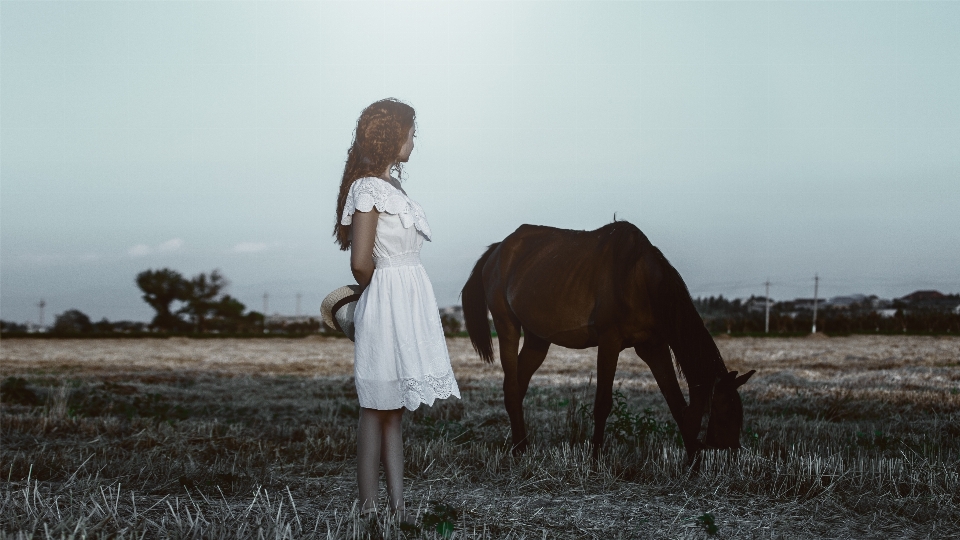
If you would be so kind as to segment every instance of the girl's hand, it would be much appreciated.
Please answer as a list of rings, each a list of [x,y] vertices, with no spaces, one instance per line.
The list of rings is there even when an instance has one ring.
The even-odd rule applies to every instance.
[[[351,262],[351,270],[358,284],[364,289],[369,285],[375,268],[373,257],[373,251],[379,214],[375,207],[368,212],[354,212],[352,219]]]

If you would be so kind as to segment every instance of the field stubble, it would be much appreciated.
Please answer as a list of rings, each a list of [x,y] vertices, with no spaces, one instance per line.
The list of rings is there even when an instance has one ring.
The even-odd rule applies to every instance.
[[[729,369],[759,371],[742,390],[745,409],[744,450],[708,453],[699,476],[688,477],[667,408],[646,366],[631,350],[622,353],[615,384],[618,400],[608,431],[608,446],[600,463],[593,465],[586,442],[591,431],[595,352],[554,348],[534,380],[524,405],[533,445],[524,457],[511,457],[498,366],[481,364],[465,338],[451,338],[449,348],[464,400],[449,400],[404,415],[407,502],[426,525],[421,533],[403,532],[385,515],[372,524],[361,521],[355,510],[354,431],[358,410],[352,379],[352,344],[345,340],[313,338],[294,340],[4,340],[0,353],[4,390],[0,421],[0,529],[5,537],[142,536],[245,538],[249,536],[347,538],[443,537],[452,527],[456,538],[594,537],[599,538],[956,537],[960,522],[960,338],[857,336],[817,339],[718,339]]]

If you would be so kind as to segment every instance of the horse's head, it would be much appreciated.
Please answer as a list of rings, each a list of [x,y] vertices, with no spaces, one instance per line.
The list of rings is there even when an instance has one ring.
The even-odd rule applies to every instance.
[[[743,409],[741,399],[737,389],[745,383],[756,371],[752,370],[738,377],[735,370],[722,375],[715,385],[705,441],[706,448],[727,449],[740,449],[740,434],[743,423]]]

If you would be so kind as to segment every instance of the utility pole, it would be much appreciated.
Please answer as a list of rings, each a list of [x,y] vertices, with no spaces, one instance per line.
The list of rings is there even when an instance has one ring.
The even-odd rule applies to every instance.
[[[267,326],[268,308],[268,303],[269,295],[266,291],[263,296],[263,334],[268,332]]]
[[[44,308],[46,304],[45,300],[41,299],[37,306],[39,309],[39,326],[42,328],[44,325]]]
[[[818,293],[818,280],[819,282],[818,274],[815,274],[815,284],[814,301],[813,312],[812,333],[816,334],[816,326]]]
[[[770,283],[768,278],[765,284],[766,288],[765,305],[765,333],[769,333],[769,320],[770,302],[769,291]]]
[[[295,314],[298,318],[300,316],[301,302],[302,294],[298,292],[296,295],[296,309]]]

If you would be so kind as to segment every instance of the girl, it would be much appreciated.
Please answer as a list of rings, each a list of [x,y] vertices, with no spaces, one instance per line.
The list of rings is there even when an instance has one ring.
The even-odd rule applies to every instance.
[[[421,207],[407,196],[398,179],[414,147],[415,113],[411,107],[395,99],[384,99],[365,108],[358,121],[353,142],[348,154],[339,193],[334,235],[341,249],[351,251],[351,270],[363,290],[355,309],[355,383],[361,408],[357,442],[357,475],[362,514],[370,515],[376,512],[379,470],[379,463],[383,463],[390,509],[406,521],[403,497],[403,457],[401,419],[404,408],[414,410],[422,403],[432,406],[435,400],[460,395],[450,363],[432,285],[420,262],[419,253],[424,240],[430,240],[431,232]]]

